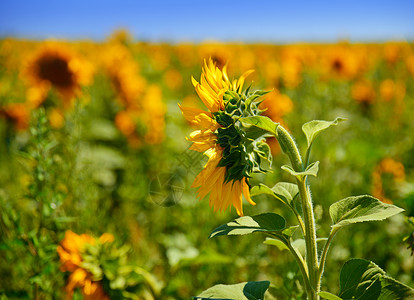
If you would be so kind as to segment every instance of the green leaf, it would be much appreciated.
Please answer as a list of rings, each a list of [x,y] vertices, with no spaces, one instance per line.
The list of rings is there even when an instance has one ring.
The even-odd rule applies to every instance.
[[[278,239],[270,238],[267,237],[265,241],[262,243],[269,245],[276,246],[279,250],[283,251],[284,250],[289,250],[285,243]]]
[[[293,206],[293,203],[292,203],[299,193],[297,185],[295,184],[284,182],[278,182],[274,187],[270,188],[263,184],[259,184],[259,186],[254,186],[251,190],[249,195],[254,196],[265,194],[272,196],[280,201],[286,205]]]
[[[272,196],[286,205],[291,206],[293,201],[298,194],[299,193],[297,185],[295,184],[285,182],[281,182],[276,184],[273,188],[269,188],[269,187],[263,184],[259,184],[258,186],[254,186],[251,190],[249,195],[254,196],[264,194]]]
[[[407,286],[390,277],[386,276],[384,271],[374,263],[370,261],[362,259],[351,259],[345,263],[341,270],[340,277],[340,289],[339,296],[343,299],[374,300],[414,299],[414,290]]]
[[[346,262],[342,268],[340,274],[340,289],[339,296],[344,299],[377,299],[381,292],[381,285],[378,279],[386,273],[374,263],[370,261],[362,259],[351,259]]]
[[[268,245],[272,245],[278,247],[280,251],[281,250],[289,250],[285,243],[290,243],[290,239],[299,226],[298,225],[294,226],[291,226],[284,229],[279,233],[278,232],[276,238],[269,238],[267,237],[265,241],[263,243]]]
[[[286,165],[285,165],[280,168],[286,171],[292,175],[300,179],[302,179],[307,176],[311,175],[316,177],[319,169],[319,161],[318,161],[309,165],[305,171],[301,172],[297,172],[293,170],[290,166]]]
[[[299,192],[298,186],[296,184],[285,182],[278,182],[272,189],[276,195],[280,196],[278,197],[283,197],[290,203],[298,196]]]
[[[260,215],[252,216],[247,216],[241,217],[230,222],[222,225],[217,228],[211,233],[210,238],[217,236],[226,235],[242,235],[249,234],[255,232],[280,232],[286,228],[285,226],[286,224],[285,219],[281,216],[277,214],[271,213],[265,213]]]
[[[323,131],[334,125],[336,125],[340,122],[347,120],[342,118],[337,118],[333,121],[315,120],[314,120],[304,124],[302,127],[302,131],[303,131],[307,139],[308,147],[310,147],[313,142],[318,135]]]
[[[380,280],[381,284],[381,293],[378,299],[379,300],[385,300],[406,299],[414,299],[414,289],[411,288],[399,282],[392,278],[387,276],[383,276]]]
[[[376,221],[383,220],[401,212],[405,210],[393,205],[384,203],[374,197],[367,195],[363,195],[361,196],[349,197],[332,204],[329,209],[330,215],[334,225],[331,226],[334,228],[338,228],[355,223],[369,221]]]
[[[264,116],[251,116],[253,117],[248,117],[240,118],[239,121],[243,123],[248,125],[252,125],[262,129],[274,135],[276,134],[276,129],[279,124],[274,122],[269,118]]]
[[[270,283],[269,281],[260,281],[256,282],[246,282],[237,284],[229,285],[216,285],[206,290],[196,297],[192,297],[191,300],[202,300],[206,299],[225,300],[260,300],[264,299],[265,293],[269,287]]]
[[[324,291],[322,291],[318,293],[319,296],[325,299],[332,300],[341,300],[343,299],[331,293]]]

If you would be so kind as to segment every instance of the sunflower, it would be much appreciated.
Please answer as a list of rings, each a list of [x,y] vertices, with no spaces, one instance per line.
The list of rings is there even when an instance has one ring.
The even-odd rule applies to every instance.
[[[362,79],[354,83],[354,84],[351,89],[351,94],[352,98],[361,103],[367,103],[365,104],[373,103],[375,100],[375,91],[370,81]]]
[[[18,131],[21,131],[26,130],[29,126],[30,114],[30,110],[28,106],[24,103],[9,103],[0,108],[0,116],[5,116],[6,120],[12,123]]]
[[[238,215],[243,216],[242,201],[242,194],[250,204],[255,205],[250,196],[249,185],[250,174],[256,170],[255,166],[260,168],[260,163],[255,151],[257,145],[262,145],[260,141],[255,141],[249,138],[238,118],[252,112],[258,114],[257,106],[251,100],[245,101],[253,96],[247,92],[243,95],[242,91],[245,79],[253,70],[247,71],[238,79],[230,81],[227,74],[226,65],[221,71],[210,57],[208,63],[204,60],[200,82],[192,78],[192,82],[198,95],[206,107],[207,111],[191,107],[183,107],[179,105],[184,117],[196,130],[191,133],[187,139],[193,143],[189,149],[204,153],[209,158],[204,168],[195,178],[192,187],[198,187],[197,196],[200,200],[210,193],[209,202],[214,211],[222,211],[234,205]],[[268,148],[267,143],[265,153]]]
[[[118,43],[112,43],[107,46],[102,54],[102,62],[109,76],[113,86],[122,105],[125,106],[138,106],[139,100],[142,96],[145,90],[147,84],[145,79],[139,75],[139,67],[133,58],[127,47]]]
[[[325,68],[326,75],[336,79],[350,80],[356,77],[360,70],[361,66],[361,53],[358,53],[345,45],[338,44],[325,49],[325,53],[323,56],[323,64]]]
[[[405,181],[405,172],[404,165],[400,162],[396,161],[391,158],[387,157],[382,160],[375,168],[372,174],[373,188],[373,195],[380,200],[385,203],[394,203],[390,199],[386,197],[383,185],[383,174],[389,174],[393,176],[394,185]]]
[[[101,281],[95,281],[92,274],[82,266],[82,261],[83,263],[82,254],[86,244],[93,245],[97,242],[101,244],[113,242],[114,238],[111,234],[105,233],[97,240],[92,236],[85,234],[79,235],[69,230],[65,232],[65,237],[57,248],[61,263],[61,271],[66,272],[66,271],[71,272],[65,289],[66,291],[67,299],[72,299],[74,290],[76,288],[80,288],[85,299],[99,299],[106,300],[110,298],[104,292]]]
[[[36,52],[30,57],[29,57],[23,70],[23,76],[26,78],[30,85],[28,100],[31,101],[33,95],[33,90],[39,91],[38,93],[42,99],[38,99],[39,95],[34,101],[33,105],[37,106],[41,104],[46,96],[46,92],[52,87],[56,89],[67,105],[78,93],[82,85],[89,85],[91,81],[93,69],[91,64],[81,59],[62,44],[54,43],[48,43]]]

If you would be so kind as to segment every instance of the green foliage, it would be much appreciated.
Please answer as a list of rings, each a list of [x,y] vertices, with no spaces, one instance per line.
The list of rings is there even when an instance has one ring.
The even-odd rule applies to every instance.
[[[298,172],[292,169],[292,167],[285,165],[280,168],[285,171],[286,171],[300,180],[302,180],[308,176],[312,176],[316,177],[318,173],[319,169],[319,161],[318,161],[311,164],[307,167],[305,171],[301,172]]]
[[[297,185],[292,183],[284,182],[278,182],[274,187],[270,188],[263,184],[259,184],[258,186],[254,186],[250,192],[251,197],[260,195],[265,194],[269,195],[280,201],[286,205],[292,207],[294,206],[294,200],[298,197],[299,191]]]
[[[270,118],[263,116],[253,116],[251,117],[244,117],[239,119],[239,121],[247,125],[251,125],[259,128],[269,133],[270,134],[274,135],[278,126],[278,124],[273,122]]]
[[[414,296],[414,290],[397,281],[386,276],[384,271],[371,261],[360,259],[351,259],[345,263],[341,270],[340,279],[340,287],[339,296],[342,299],[362,299],[366,300],[371,299],[373,300],[378,299],[409,299]]]
[[[342,299],[335,295],[325,291],[322,291],[318,293],[319,296],[325,299],[330,300],[342,300]]]
[[[306,136],[308,148],[311,147],[313,142],[319,134],[330,127],[334,125],[338,125],[338,123],[347,120],[339,117],[332,121],[316,120],[314,120],[307,123],[306,123],[302,126],[302,130]]]
[[[265,293],[269,287],[270,283],[269,281],[260,281],[258,282],[246,282],[237,284],[229,285],[217,285],[210,288],[200,294],[196,297],[190,298],[193,300],[205,300],[209,299],[216,300],[258,300],[265,299]]]
[[[131,58],[126,78],[135,88],[140,81],[161,89],[164,107],[151,107],[149,118],[159,111],[165,111],[165,127],[157,119],[155,127],[166,136],[162,143],[150,144],[144,135],[148,128],[134,117],[136,143],[122,132],[115,121],[118,113],[125,110],[117,84],[105,69],[98,53],[109,54],[112,43],[67,43],[72,50],[79,51],[93,63],[96,71],[93,82],[68,107],[53,89],[43,104],[31,109],[30,128],[16,130],[16,120],[9,115],[6,106],[29,98],[30,90],[21,75],[21,64],[42,42],[6,40],[0,41],[0,247],[0,298],[17,299],[64,299],[68,275],[59,270],[60,263],[56,248],[66,230],[97,235],[107,231],[114,235],[118,245],[130,245],[126,266],[107,262],[104,271],[119,279],[111,299],[136,298],[167,300],[184,299],[220,282],[231,283],[268,279],[273,283],[268,290],[279,299],[296,300],[305,298],[307,291],[299,265],[288,246],[305,256],[306,249],[301,226],[294,226],[304,219],[299,191],[294,178],[279,168],[288,161],[269,137],[281,130],[279,123],[295,135],[300,150],[312,145],[312,162],[319,159],[321,169],[316,180],[309,180],[317,232],[317,254],[324,254],[324,244],[318,237],[330,237],[323,274],[322,290],[338,291],[339,266],[351,257],[370,258],[388,272],[380,282],[382,286],[395,279],[413,287],[413,266],[410,255],[414,240],[413,227],[399,214],[382,224],[372,222],[340,232],[341,237],[333,239],[337,226],[329,233],[332,224],[328,209],[334,199],[342,199],[350,195],[370,194],[404,208],[407,218],[414,214],[414,147],[412,113],[414,109],[414,78],[408,62],[413,54],[413,43],[371,45],[346,43],[335,45],[176,45],[130,42],[115,47]],[[255,234],[240,238],[206,240],[212,229],[235,218],[232,212],[213,214],[205,200],[197,202],[191,184],[205,163],[202,154],[187,149],[188,126],[176,104],[187,101],[196,107],[194,88],[186,78],[200,74],[200,56],[214,56],[219,65],[230,57],[228,67],[234,75],[241,74],[247,64],[255,69],[254,85],[258,87],[275,87],[275,91],[260,98],[263,92],[249,89],[241,97],[226,93],[226,112],[233,115],[245,134],[245,140],[261,161],[253,167],[254,172],[272,168],[268,159],[272,157],[273,172],[253,175],[249,182],[256,206],[243,205],[246,216],[270,211],[283,215],[287,228],[277,233],[264,232],[268,237],[263,245],[263,235]],[[351,63],[360,60],[359,73],[349,77],[324,68],[330,53],[341,53],[344,48],[349,54]],[[372,85],[375,97],[371,102],[354,100],[354,88],[361,80]],[[398,178],[381,168],[384,158],[401,163],[403,176]],[[63,127],[53,127],[50,115],[56,108],[63,116]],[[308,166],[310,155],[308,149],[302,162],[290,166],[296,172],[303,172]],[[154,102],[140,93],[133,100],[134,109]],[[383,85],[388,82],[394,87],[394,98],[385,100],[382,95]],[[262,112],[266,116],[243,118],[241,99],[251,112]],[[149,273],[160,289],[157,297],[151,292],[145,272]],[[336,122],[308,120],[334,120],[338,114],[351,121],[329,130]],[[390,62],[384,56],[395,45],[396,61]],[[294,214],[283,214],[279,202],[288,204]],[[227,126],[234,121],[224,113],[219,121]],[[74,300],[83,298],[79,290],[74,293]],[[177,73],[181,78],[170,79],[170,73]],[[120,290],[132,286],[138,282],[137,289]],[[169,83],[179,84],[182,77],[182,84],[174,89]],[[262,139],[268,138],[271,152]],[[302,126],[306,136],[298,134]],[[115,67],[123,74],[121,64]],[[388,298],[399,298],[390,292]],[[296,74],[295,82],[288,76]],[[285,252],[272,245],[284,247]],[[380,178],[381,187],[375,183]],[[347,56],[341,62],[348,63]]]
[[[249,234],[255,232],[262,232],[277,233],[282,232],[285,228],[286,221],[283,217],[277,214],[271,213],[265,213],[260,215],[252,216],[246,216],[238,218],[226,224],[221,225],[217,228],[211,233],[210,238],[223,235],[244,235]]]
[[[329,209],[330,215],[333,222],[332,228],[340,228],[344,226],[360,222],[373,221],[380,221],[402,212],[404,210],[393,205],[384,203],[373,197],[368,195],[350,197],[339,201],[331,205]]]

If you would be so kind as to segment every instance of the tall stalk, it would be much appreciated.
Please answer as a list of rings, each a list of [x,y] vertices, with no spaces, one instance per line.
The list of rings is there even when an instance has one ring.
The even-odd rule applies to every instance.
[[[316,229],[311,196],[308,184],[306,182],[306,176],[297,178],[297,183],[301,200],[301,204],[303,213],[304,225],[304,233],[303,231],[306,247],[306,262],[309,274],[310,289],[307,289],[308,299],[314,300],[315,299],[319,299],[318,293],[320,290],[320,278],[318,270],[319,269],[318,262],[316,238]],[[297,172],[303,172],[306,166],[303,162],[302,158],[294,140],[293,139],[286,129],[279,125],[277,129],[277,137],[282,149],[289,157],[293,170]]]

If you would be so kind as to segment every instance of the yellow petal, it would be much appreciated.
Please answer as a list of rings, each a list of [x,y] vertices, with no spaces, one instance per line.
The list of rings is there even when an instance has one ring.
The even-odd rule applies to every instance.
[[[232,200],[233,198],[233,206],[235,207],[236,211],[239,216],[243,216],[242,203],[242,202],[241,181],[236,181],[234,182],[233,183],[233,189],[232,193],[233,195]]]
[[[222,200],[223,210],[224,210],[232,206],[232,182],[228,182],[223,184]]]
[[[199,83],[195,80],[193,76],[191,78],[193,86],[196,87]]]
[[[218,157],[217,153],[216,153],[213,148],[210,152],[214,152],[214,154],[213,154],[206,152],[207,155],[211,155],[203,170],[198,174],[193,183],[191,187],[197,187],[203,184],[207,178],[209,178],[216,168],[219,162],[221,157]]]
[[[244,73],[243,74],[239,79],[237,83],[237,85],[235,91],[241,93],[245,79],[252,73],[255,71],[253,70],[249,70]]]
[[[187,107],[182,107],[179,103],[178,105],[184,117],[187,121],[192,122],[196,119],[196,116],[203,114],[210,115],[209,113],[203,110],[197,108]]]
[[[250,194],[249,187],[247,183],[247,179],[245,177],[242,181],[242,191],[245,198],[251,205],[256,205],[256,203],[251,199]]]

